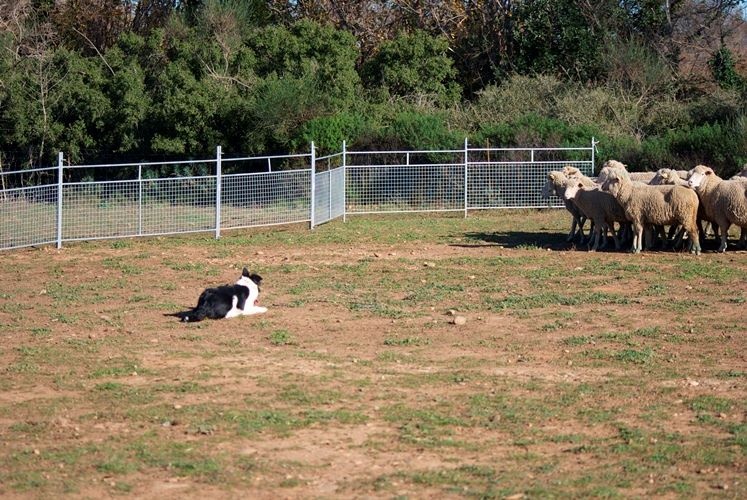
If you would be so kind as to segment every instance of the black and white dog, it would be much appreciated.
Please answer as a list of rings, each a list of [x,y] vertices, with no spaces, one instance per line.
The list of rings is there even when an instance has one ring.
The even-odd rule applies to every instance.
[[[265,313],[268,309],[256,305],[259,294],[259,288],[262,278],[256,274],[251,274],[245,267],[238,281],[233,285],[224,285],[214,288],[209,288],[203,291],[198,300],[197,306],[191,310],[175,314],[185,322],[197,322],[205,318],[216,319],[229,318],[238,316]]]

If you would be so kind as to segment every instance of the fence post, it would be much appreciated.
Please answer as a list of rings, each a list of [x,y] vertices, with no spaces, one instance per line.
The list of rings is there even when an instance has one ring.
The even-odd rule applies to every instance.
[[[220,238],[221,203],[221,187],[222,181],[221,172],[222,166],[221,164],[222,150],[221,146],[217,146],[216,153],[216,210],[215,215],[216,219],[215,224],[215,240]]]
[[[464,218],[467,218],[468,210],[468,139],[469,138],[465,137],[464,144]]]
[[[316,162],[316,158],[315,147],[314,142],[311,142],[311,152],[310,161],[311,165],[310,176],[310,229],[314,230],[315,218],[315,192]]]
[[[59,250],[62,246],[62,221],[63,199],[63,172],[64,166],[63,162],[64,158],[63,152],[58,152],[58,185],[57,216],[57,247]]]
[[[346,156],[347,152],[346,147],[346,141],[343,140],[342,147],[342,195],[343,217],[343,222],[346,222],[347,209],[346,202],[347,204],[346,195],[347,183],[346,160]]]
[[[142,164],[139,164],[138,167],[138,225],[138,236],[142,236],[142,213],[143,195],[142,172]]]
[[[596,142],[594,137],[592,137],[591,142],[591,176],[594,176],[595,166],[595,150],[597,142]]]

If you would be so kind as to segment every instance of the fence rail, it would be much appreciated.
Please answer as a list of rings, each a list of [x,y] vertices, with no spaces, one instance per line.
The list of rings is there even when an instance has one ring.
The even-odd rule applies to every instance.
[[[347,215],[397,212],[464,211],[505,208],[562,207],[562,199],[541,199],[541,191],[548,172],[571,164],[590,176],[594,173],[594,139],[589,147],[563,148],[470,148],[466,140],[461,150],[397,151],[347,151],[344,143],[340,152],[317,157],[313,143],[308,154],[224,158],[218,146],[215,158],[200,160],[89,165],[65,165],[63,153],[58,154],[58,166],[0,173],[0,250],[24,247],[73,241],[213,231],[218,239],[222,230],[307,222],[313,227]],[[106,178],[116,171],[116,179]]]

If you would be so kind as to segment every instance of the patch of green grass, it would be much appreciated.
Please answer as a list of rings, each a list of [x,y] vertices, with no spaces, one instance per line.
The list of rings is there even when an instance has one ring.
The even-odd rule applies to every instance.
[[[152,440],[148,441],[142,439],[132,444],[131,448],[137,460],[147,466],[171,470],[179,476],[194,476],[206,479],[215,478],[222,469],[221,465],[213,458],[206,454],[192,443],[186,442],[164,442]]]
[[[740,281],[744,279],[743,271],[733,266],[718,262],[711,262],[709,266],[704,266],[696,260],[690,260],[681,262],[679,268],[681,278],[686,281],[691,282],[699,280],[704,280],[711,283],[724,284],[736,281]]]
[[[705,412],[722,413],[730,411],[734,404],[728,399],[710,395],[701,395],[689,401],[688,405],[690,409],[696,412]]]
[[[280,400],[289,403],[305,405],[322,405],[331,404],[339,401],[342,397],[341,393],[337,391],[326,390],[312,391],[304,389],[296,385],[291,385],[283,389],[278,396]]]
[[[633,335],[641,337],[650,338],[659,338],[662,334],[661,330],[659,326],[652,326],[650,327],[646,327],[640,328],[634,331]]]
[[[143,273],[143,269],[139,266],[126,262],[124,258],[118,257],[108,257],[103,260],[102,264],[105,268],[118,271],[125,275],[131,275],[135,276],[139,275]]]
[[[276,346],[289,345],[296,345],[296,342],[291,334],[288,330],[282,329],[272,331],[268,338],[271,344]]]
[[[589,344],[593,342],[593,337],[589,336],[574,336],[563,339],[562,343],[567,346],[577,346]]]
[[[512,295],[498,300],[490,298],[486,300],[486,305],[493,310],[500,311],[510,309],[527,309],[542,308],[557,305],[567,306],[597,304],[597,305],[618,304],[625,304],[629,303],[629,299],[625,296],[600,292],[588,292],[571,295],[567,295],[554,292],[540,292],[540,293],[528,295]]]
[[[125,249],[130,247],[131,245],[131,241],[126,239],[119,239],[121,240],[116,240],[111,243],[111,248],[116,249]]]
[[[623,363],[642,364],[649,364],[654,358],[654,352],[649,348],[645,348],[641,350],[631,349],[625,349],[615,354],[614,359]]]
[[[52,282],[47,285],[47,295],[57,302],[68,304],[79,302],[84,300],[83,294],[84,286],[80,285],[72,285],[61,282]]]
[[[389,346],[418,346],[427,345],[431,343],[430,339],[416,336],[417,337],[393,338],[387,338],[383,340],[384,345]]]
[[[33,336],[40,337],[45,337],[50,335],[51,333],[51,329],[46,327],[35,327],[31,329],[31,333]]]
[[[742,378],[747,377],[747,372],[739,370],[729,369],[730,370],[721,371],[716,374],[716,377],[721,379]]]

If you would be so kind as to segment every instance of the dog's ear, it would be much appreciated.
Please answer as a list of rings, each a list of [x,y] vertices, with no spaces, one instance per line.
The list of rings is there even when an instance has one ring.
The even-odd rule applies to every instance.
[[[261,281],[262,281],[262,277],[257,274],[250,274],[252,275],[248,276],[256,285],[260,285]]]
[[[245,267],[244,267],[242,272],[242,276],[245,277],[250,277],[250,274],[247,268]]]

